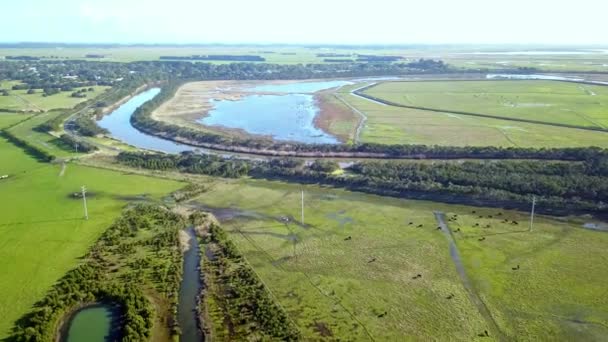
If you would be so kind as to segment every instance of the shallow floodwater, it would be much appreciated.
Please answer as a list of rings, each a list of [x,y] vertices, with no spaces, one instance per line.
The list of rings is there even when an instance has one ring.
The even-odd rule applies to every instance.
[[[130,118],[134,111],[146,102],[152,99],[160,93],[160,88],[152,88],[135,96],[115,110],[96,122],[99,126],[108,130],[111,136],[128,144],[139,148],[165,152],[170,153],[177,153],[185,151],[190,151],[197,148],[188,145],[176,143],[171,141],[145,134],[139,131],[131,125]]]
[[[195,342],[202,341],[203,338],[198,328],[196,317],[197,299],[199,295],[201,287],[199,272],[200,255],[198,242],[193,228],[189,228],[187,231],[189,238],[189,249],[184,253],[183,276],[179,292],[178,315],[178,320],[182,333],[180,336],[180,342]]]
[[[237,101],[214,101],[214,108],[208,112],[208,116],[199,121],[203,124],[210,126],[219,126],[238,129],[254,134],[272,136],[275,140],[292,141],[307,143],[324,143],[333,144],[338,143],[337,139],[314,126],[314,119],[319,110],[315,103],[314,96],[309,94],[288,94],[282,95],[254,95],[246,96]]]
[[[308,93],[313,93],[321,90],[334,88],[352,84],[353,83],[349,81],[338,80],[334,81],[324,81],[302,82],[297,82],[285,84],[269,84],[256,86],[251,88],[245,89],[245,91],[258,92],[266,92],[289,93],[297,93],[301,94]]]
[[[62,341],[69,342],[80,342],[84,341],[91,342],[103,342],[112,340],[111,339],[113,315],[111,307],[101,305],[85,308],[75,314],[69,323],[68,333]]]

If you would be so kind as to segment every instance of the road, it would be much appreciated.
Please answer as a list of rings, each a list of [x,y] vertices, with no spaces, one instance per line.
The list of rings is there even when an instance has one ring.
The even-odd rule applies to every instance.
[[[477,293],[466,273],[466,270],[463,264],[452,232],[446,222],[444,212],[435,211],[434,214],[438,224],[441,228],[442,231],[448,240],[450,252],[450,255],[455,265],[461,281],[467,292],[471,301],[477,308],[480,314],[488,324],[490,333],[498,340],[503,341],[506,339],[497,324],[486,305]]]

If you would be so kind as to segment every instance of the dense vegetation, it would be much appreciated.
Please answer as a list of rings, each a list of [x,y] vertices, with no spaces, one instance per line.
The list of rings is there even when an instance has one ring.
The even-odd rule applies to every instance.
[[[217,224],[212,223],[208,225],[206,238],[201,241],[201,251],[209,250],[212,257],[207,258],[203,253],[202,271],[206,290],[204,294],[205,310],[212,321],[207,323],[212,333],[212,339],[219,341],[252,340],[268,340],[295,341],[301,338],[300,333],[294,323],[290,321],[282,308],[275,301],[259,278],[239,252],[234,243],[230,241],[226,234]]]
[[[334,173],[339,167],[334,161],[318,160],[308,165],[298,159],[274,159],[267,161],[253,161],[233,159],[223,160],[218,157],[202,156],[188,153],[177,156],[156,154],[128,153],[124,152],[117,157],[118,161],[127,165],[155,169],[170,169],[232,178],[247,175],[259,178],[280,179],[302,182],[312,182],[344,187],[355,190],[390,196],[431,199],[439,201],[519,208],[527,206],[534,194],[537,198],[543,212],[572,210],[602,212],[608,210],[608,157],[593,157],[581,162],[529,161],[480,161],[424,163],[420,162],[378,161],[359,162],[348,168],[346,174]],[[197,168],[178,166],[182,160],[188,165],[194,164]]]
[[[250,166],[246,161],[233,159],[226,159],[213,155],[200,155],[187,152],[178,155],[156,154],[146,154],[135,152],[122,152],[117,156],[117,160],[121,163],[132,167],[159,170],[179,170],[184,172],[232,178],[237,178],[248,174]]]
[[[82,139],[76,138],[67,134],[62,134],[58,140],[61,145],[67,150],[73,150],[78,152],[87,153],[98,150],[99,149],[95,146]]]
[[[172,311],[169,315],[174,318],[181,271],[181,254],[178,249],[177,231],[185,226],[185,219],[161,207],[141,204],[129,209],[108,229],[91,249],[82,265],[71,271],[58,282],[41,301],[36,304],[34,310],[16,323],[11,341],[55,341],[58,322],[64,315],[80,305],[96,302],[112,303],[120,306],[122,314],[120,318],[122,329],[119,333],[123,341],[143,341],[150,337],[155,315],[168,314],[155,312],[148,296],[151,291],[171,303]],[[171,320],[174,330],[178,331],[176,322]]]

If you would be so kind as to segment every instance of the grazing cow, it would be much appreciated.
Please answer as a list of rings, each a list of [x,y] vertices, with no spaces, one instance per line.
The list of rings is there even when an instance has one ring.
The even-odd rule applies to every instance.
[[[519,264],[515,267],[512,267],[512,270],[519,270],[520,269],[520,265]]]
[[[387,315],[387,311],[386,311],[383,313],[378,315],[378,318],[381,318]]]
[[[416,227],[420,228],[423,227],[423,226],[424,225],[420,224]]]
[[[454,232],[460,232],[461,231],[459,227],[458,229],[454,230]]]
[[[445,298],[448,299],[448,300],[454,298],[454,294],[451,294]]]
[[[353,239],[351,238],[353,237],[349,236],[345,238],[344,241],[347,241]]]
[[[409,222],[409,225],[413,225],[413,222]]]
[[[435,229],[440,230],[442,229],[441,226],[436,226],[438,227]]]
[[[473,209],[472,214],[476,214],[476,211],[474,210]]]
[[[422,277],[422,275],[420,274],[415,275],[417,276],[412,277],[412,279],[417,279]]]
[[[488,215],[488,218],[492,219],[494,217],[492,215]]]
[[[376,258],[373,258],[369,260],[368,263],[371,263],[376,261]]]
[[[516,221],[512,221],[512,224],[517,225],[518,225],[518,222]]]
[[[498,212],[497,214],[498,216],[502,216],[504,214],[502,212]]]
[[[483,218],[483,216],[481,215],[479,215],[479,218]]]
[[[477,240],[479,241],[483,241],[487,238],[483,237],[479,239]]]
[[[475,225],[475,227],[479,227],[479,223],[475,223],[474,227]]]
[[[486,228],[490,228],[491,226],[492,225],[488,224],[484,227]]]

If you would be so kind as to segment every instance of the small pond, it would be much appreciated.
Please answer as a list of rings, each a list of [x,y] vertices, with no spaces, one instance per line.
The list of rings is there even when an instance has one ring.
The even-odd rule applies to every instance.
[[[117,329],[114,325],[118,324],[117,320],[117,316],[113,308],[109,306],[100,304],[86,307],[76,312],[70,319],[68,323],[67,333],[62,338],[62,342],[80,342],[84,341],[91,342],[103,342],[115,340],[117,336],[114,334]]]

